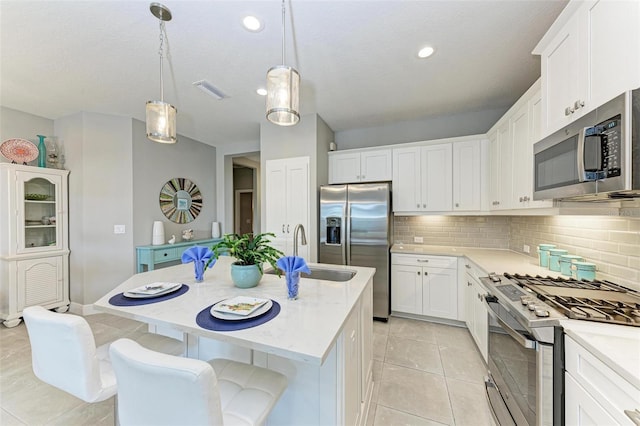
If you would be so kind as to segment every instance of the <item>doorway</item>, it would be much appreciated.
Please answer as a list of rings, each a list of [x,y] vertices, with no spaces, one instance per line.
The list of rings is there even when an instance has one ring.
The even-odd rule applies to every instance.
[[[235,190],[234,201],[234,232],[240,235],[248,233],[254,233],[253,226],[254,209],[253,202],[253,189],[244,189],[242,190]]]

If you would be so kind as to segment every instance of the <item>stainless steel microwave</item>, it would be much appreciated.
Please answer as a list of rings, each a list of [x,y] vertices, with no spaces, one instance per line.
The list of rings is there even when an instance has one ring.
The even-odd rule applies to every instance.
[[[640,197],[640,88],[622,94],[540,141],[534,145],[534,200],[552,199],[586,201],[597,200],[599,201]]]

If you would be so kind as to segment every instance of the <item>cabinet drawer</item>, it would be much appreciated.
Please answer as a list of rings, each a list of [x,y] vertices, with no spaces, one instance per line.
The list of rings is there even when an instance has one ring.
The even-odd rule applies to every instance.
[[[566,371],[600,404],[621,424],[632,424],[624,412],[626,410],[640,409],[640,390],[624,379],[569,336],[565,336],[565,355]]]
[[[181,253],[178,248],[171,248],[169,249],[154,251],[154,262],[157,263],[178,259]]]
[[[454,269],[457,267],[457,257],[418,255],[392,254],[392,264],[414,266],[419,266],[439,268]]]

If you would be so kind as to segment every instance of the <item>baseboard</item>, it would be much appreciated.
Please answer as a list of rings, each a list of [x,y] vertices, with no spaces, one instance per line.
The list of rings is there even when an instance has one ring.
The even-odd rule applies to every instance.
[[[71,302],[69,306],[69,312],[75,314],[83,316],[91,315],[101,313],[94,308],[93,304],[83,305],[75,302]]]

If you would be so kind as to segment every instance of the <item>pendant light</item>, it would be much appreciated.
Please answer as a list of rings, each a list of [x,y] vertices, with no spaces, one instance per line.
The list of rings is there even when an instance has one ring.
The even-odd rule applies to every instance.
[[[282,65],[275,66],[269,69],[267,73],[267,81],[266,118],[272,123],[283,126],[289,126],[297,124],[300,118],[299,111],[299,91],[300,77],[298,71],[291,67],[285,65],[285,1],[282,0]]]
[[[157,3],[150,3],[150,12],[159,20],[160,26],[160,46],[159,50],[160,62],[160,101],[148,101],[146,104],[146,128],[147,138],[155,142],[172,144],[177,141],[176,132],[176,119],[177,111],[175,107],[168,103],[164,102],[163,77],[163,56],[165,29],[165,22],[171,20],[172,16],[170,10],[164,5]]]

